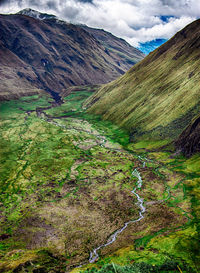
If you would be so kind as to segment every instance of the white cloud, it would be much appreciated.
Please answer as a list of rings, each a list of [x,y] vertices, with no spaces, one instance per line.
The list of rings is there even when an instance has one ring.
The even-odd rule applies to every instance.
[[[159,38],[163,38],[167,39],[174,35],[180,29],[200,16],[200,1],[194,0],[95,0],[91,1],[77,0],[15,0],[9,0],[7,1],[0,1],[0,12],[4,13],[15,12],[19,11],[20,9],[29,7],[43,12],[47,12],[55,14],[61,18],[74,23],[82,23],[92,27],[102,28],[113,33],[115,35],[124,38],[133,45],[137,46],[139,42],[144,42]],[[161,20],[160,16],[171,16],[171,18],[165,22]]]
[[[164,24],[157,24],[150,28],[144,28],[144,27],[134,32],[133,37],[127,37],[126,40],[131,44],[136,46],[138,45],[138,41],[141,42],[145,42],[161,38],[168,39],[171,37],[178,31],[191,22],[195,20],[195,17],[186,17],[184,16],[180,18],[174,18],[170,19],[168,23]]]

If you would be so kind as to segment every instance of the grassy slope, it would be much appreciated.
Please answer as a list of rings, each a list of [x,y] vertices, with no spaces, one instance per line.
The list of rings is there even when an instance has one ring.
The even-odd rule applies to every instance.
[[[104,86],[86,102],[86,106],[89,107],[88,112],[102,115],[104,119],[110,120],[130,131],[137,132],[137,135],[147,133],[147,135],[156,138],[169,138],[173,139],[178,136],[196,114],[198,114],[200,102],[199,97],[199,82],[200,78],[199,67],[200,63],[199,54],[199,48],[200,20],[197,20],[178,33],[170,40],[152,53],[151,53],[142,61],[129,70],[125,75],[114,81]]]
[[[170,260],[172,264],[177,262],[183,270],[185,263],[195,270],[196,260],[192,255],[196,246],[196,219],[195,212],[197,205],[194,197],[198,192],[193,191],[193,187],[186,192],[187,181],[184,173],[179,174],[170,169],[170,164],[166,167],[162,165],[170,163],[169,155],[153,154],[153,162],[147,162],[145,169],[135,154],[135,147],[128,143],[129,138],[127,133],[109,122],[100,120],[99,116],[90,116],[81,109],[81,105],[91,91],[87,88],[78,92],[74,90],[65,100],[64,104],[60,107],[50,109],[45,112],[49,115],[59,116],[66,115],[67,119],[54,119],[54,122],[67,126],[67,130],[38,118],[35,113],[25,114],[25,110],[34,110],[36,106],[49,106],[44,97],[36,96],[15,101],[6,102],[1,104],[1,175],[1,216],[0,259],[2,272],[24,272],[25,268],[30,272],[64,272],[69,265],[78,264],[88,257],[90,250],[95,246],[105,242],[110,233],[122,226],[125,221],[135,218],[138,213],[134,198],[130,193],[136,181],[131,175],[131,170],[136,167],[140,170],[143,180],[143,187],[139,194],[144,198],[147,209],[144,219],[139,224],[131,225],[119,238],[115,243],[101,251],[101,258],[95,266],[99,267],[111,261],[121,264],[129,264],[135,261],[159,265],[166,264],[166,260]],[[192,179],[199,170],[192,162],[188,163],[183,159],[173,165],[189,166],[190,184],[199,182]],[[107,139],[105,148],[98,145],[99,139],[94,134],[103,136]],[[128,149],[129,153],[121,151],[113,151],[108,148],[122,149],[122,145]],[[180,252],[178,247],[184,238],[184,249]],[[194,214],[195,221],[188,223],[188,219]],[[140,152],[144,155],[145,151],[140,143]],[[158,163],[164,158],[163,164]],[[191,194],[194,198],[191,204]],[[167,194],[170,188],[171,195]]]

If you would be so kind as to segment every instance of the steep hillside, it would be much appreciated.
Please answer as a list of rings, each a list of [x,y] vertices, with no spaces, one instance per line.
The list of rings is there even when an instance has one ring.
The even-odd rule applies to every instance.
[[[118,61],[118,65],[121,66],[129,64],[130,66],[135,64],[145,57],[145,53],[144,55],[139,49],[133,47],[129,44],[123,39],[115,36],[113,34],[106,31],[102,29],[93,28],[86,26],[88,25],[82,25],[80,24],[76,26],[80,27],[95,37],[103,46],[107,51],[108,54],[112,52],[117,55],[120,59],[120,61]],[[65,23],[62,21],[54,15],[43,13],[38,12],[38,11],[28,8],[20,11],[18,14],[25,15],[32,17],[36,19],[44,20],[47,19],[57,19],[58,24],[59,23]]]
[[[40,92],[40,90],[60,92],[70,86],[75,85],[96,84],[108,82],[116,78],[128,70],[131,66],[130,60],[123,56],[119,56],[119,54],[108,50],[93,36],[88,32],[78,26],[59,21],[56,17],[33,12],[29,15],[35,14],[38,19],[23,14],[7,15],[0,15],[0,75],[1,79],[0,94],[0,100],[15,98],[25,94],[34,94]],[[131,52],[131,47],[124,41],[124,48],[128,47]],[[138,60],[144,57],[139,50]],[[135,48],[132,48],[133,54],[135,57]]]
[[[176,147],[183,152],[186,156],[190,156],[194,154],[196,152],[200,152],[200,116],[198,116],[183,132],[179,137],[177,141],[176,142]]]
[[[130,45],[124,40],[120,38],[116,37],[110,33],[102,29],[98,29],[92,28],[89,27],[84,25],[80,25],[82,28],[91,34],[106,48],[107,52],[111,52],[117,55],[122,60],[118,63],[121,67],[121,65],[125,65],[127,63],[131,65],[135,64],[145,57],[145,55],[139,50],[135,48],[134,48]]]
[[[175,139],[199,112],[200,100],[199,92],[200,72],[200,20],[197,20],[183,29],[167,42],[150,54],[142,61],[129,70],[127,73],[118,79],[104,86],[88,100],[85,106],[89,107],[88,112],[102,115],[104,119],[110,120],[129,130],[136,137],[143,135],[143,138],[151,136],[151,138],[164,138]]]

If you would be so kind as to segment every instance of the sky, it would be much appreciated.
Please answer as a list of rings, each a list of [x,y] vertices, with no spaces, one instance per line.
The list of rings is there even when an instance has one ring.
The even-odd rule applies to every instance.
[[[30,8],[47,13],[54,14],[60,18],[72,23],[78,23],[85,24],[91,27],[101,28],[110,32],[119,37],[123,38],[133,46],[138,47],[142,44],[148,43],[152,41],[162,40],[164,41],[170,38],[178,31],[194,20],[200,17],[200,0],[0,0],[0,13],[14,13],[25,8]]]

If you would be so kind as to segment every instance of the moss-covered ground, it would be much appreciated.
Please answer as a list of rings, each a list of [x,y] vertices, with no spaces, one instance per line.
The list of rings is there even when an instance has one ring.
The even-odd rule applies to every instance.
[[[78,272],[82,271],[93,272],[101,268],[102,272],[140,272],[141,268],[146,268],[147,272],[165,272],[167,267],[169,272],[178,272],[179,268],[183,272],[198,272],[198,226],[199,165],[199,154],[189,159],[172,155],[171,151],[166,152],[160,149],[164,142],[154,143],[143,142],[130,144],[128,133],[107,121],[102,121],[98,116],[87,114],[82,106],[86,98],[91,95],[91,90],[87,88],[73,91],[65,98],[63,105],[52,107],[52,98],[38,95],[8,102],[2,102],[0,106],[0,132],[1,136],[0,149],[0,192],[0,272]],[[98,261],[92,265],[87,263],[91,250],[107,241],[108,237],[123,225],[127,221],[138,218],[139,212],[137,200],[131,192],[136,185],[137,179],[132,176],[132,172],[136,167],[140,173],[143,181],[142,188],[136,192],[144,199],[146,210],[141,221],[131,224],[121,233],[113,244],[101,249]],[[80,268],[72,269],[83,263],[87,264]],[[39,115],[35,108],[43,108]]]

